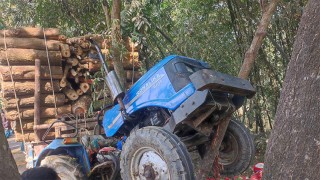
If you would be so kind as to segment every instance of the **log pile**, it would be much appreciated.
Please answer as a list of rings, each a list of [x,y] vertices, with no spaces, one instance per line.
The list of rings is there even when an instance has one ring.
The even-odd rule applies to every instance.
[[[85,35],[87,36],[75,37],[66,39],[66,46],[61,50],[63,58],[62,67],[63,65],[63,76],[60,82],[60,86],[62,90],[68,99],[72,101],[72,113],[77,114],[86,113],[92,101],[92,96],[87,96],[97,92],[93,92],[91,86],[93,82],[91,78],[96,72],[100,71],[102,66],[95,48],[88,40],[93,39],[98,43],[100,47],[108,65],[109,69],[113,69],[112,59],[109,52],[110,46],[110,40],[103,39],[101,35]],[[122,60],[124,68],[126,72],[126,77],[128,84],[137,81],[141,76],[138,70],[139,70],[141,65],[138,60],[138,53],[133,44],[126,40],[125,46],[128,52],[124,54]],[[104,98],[104,102],[111,102],[110,96],[106,98]],[[95,102],[96,105],[100,103]],[[94,99],[95,101],[98,99]]]
[[[60,34],[58,29],[50,28],[51,29],[33,28],[15,28],[17,29],[0,30],[0,73],[1,95],[3,102],[3,107],[6,113],[7,120],[16,121],[17,125],[15,131],[17,140],[21,141],[22,137],[19,119],[19,114],[22,121],[22,126],[25,131],[26,140],[33,140],[33,127],[29,124],[34,121],[34,104],[35,100],[34,96],[35,88],[35,59],[40,59],[41,63],[41,72],[40,76],[41,82],[40,90],[41,112],[41,119],[40,123],[47,123],[56,118],[56,112],[54,104],[56,103],[57,107],[57,113],[59,114],[71,112],[71,105],[66,104],[66,99],[64,94],[60,92],[59,81],[63,77],[62,66],[62,56],[60,51],[61,41],[62,40],[67,38]],[[50,64],[53,83],[51,85],[51,81],[49,69],[49,62]],[[16,105],[16,100],[19,106],[20,114],[18,112]],[[55,93],[55,98],[53,95],[53,90]],[[16,94],[17,99],[14,98]],[[27,138],[32,137],[31,139]]]
[[[37,28],[15,28],[17,29],[0,30],[0,86],[3,105],[8,120],[12,121],[16,121],[16,141],[22,141],[23,137],[21,133],[21,127],[24,131],[24,137],[26,141],[34,141],[35,135],[33,128],[35,113],[34,105],[35,99],[35,59],[40,59],[41,64],[40,73],[40,116],[41,120],[39,125],[51,124],[59,115],[71,113],[76,114],[87,113],[90,106],[93,101],[100,106],[107,102],[112,102],[109,94],[104,94],[103,100],[98,101],[94,98],[97,88],[93,90],[92,86],[94,79],[91,79],[95,73],[101,70],[101,64],[98,58],[97,53],[93,45],[89,43],[88,39],[92,38],[98,42],[105,56],[108,66],[113,69],[112,59],[109,52],[110,46],[110,40],[106,40],[98,35],[90,35],[79,37],[67,38],[59,33],[58,29],[51,28],[47,29]],[[125,46],[128,53],[123,54],[123,65],[126,72],[126,78],[129,85],[130,85],[141,77],[141,73],[139,73],[140,65],[137,50],[130,41],[126,41]],[[16,101],[19,107],[20,113],[19,115],[16,105]],[[19,116],[22,118],[22,125],[20,125]],[[17,100],[15,98],[16,94]]]

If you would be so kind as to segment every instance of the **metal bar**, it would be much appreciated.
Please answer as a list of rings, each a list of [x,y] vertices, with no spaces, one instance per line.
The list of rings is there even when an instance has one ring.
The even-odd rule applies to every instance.
[[[40,88],[41,82],[40,75],[41,63],[40,59],[35,59],[35,88],[34,95],[35,99],[34,104],[34,126],[36,126],[40,124],[41,113],[40,110],[41,105],[40,98]],[[40,131],[35,129],[34,128],[35,137],[35,141],[38,142],[39,142],[41,138]]]
[[[36,130],[48,129],[50,126],[50,124],[42,124],[40,125],[34,125],[33,129]],[[91,122],[95,122],[96,120],[96,118],[87,118],[89,119],[84,119],[78,120],[78,123]],[[51,127],[54,127],[65,126],[65,123],[56,123]],[[77,120],[72,120],[74,121],[65,121],[70,124],[75,124]]]

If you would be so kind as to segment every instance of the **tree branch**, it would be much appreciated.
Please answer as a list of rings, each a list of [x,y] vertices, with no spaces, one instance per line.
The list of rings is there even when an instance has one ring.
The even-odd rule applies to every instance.
[[[243,79],[247,79],[249,75],[253,65],[258,52],[262,44],[263,40],[267,33],[267,28],[270,23],[270,20],[272,15],[276,8],[277,4],[280,0],[272,0],[269,5],[267,9],[263,15],[261,20],[254,37],[250,47],[245,54],[245,58],[242,66],[238,76]]]
[[[111,27],[111,19],[110,6],[108,2],[108,0],[103,0],[102,3],[103,10],[105,15],[107,27],[107,29],[110,29]]]

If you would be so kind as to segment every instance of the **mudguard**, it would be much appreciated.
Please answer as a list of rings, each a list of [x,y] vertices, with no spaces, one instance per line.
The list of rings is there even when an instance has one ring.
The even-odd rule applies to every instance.
[[[79,162],[78,163],[82,165],[83,171],[84,172],[87,174],[91,173],[90,172],[90,163],[88,155],[84,147],[79,143],[69,144],[65,144],[63,143],[64,139],[63,138],[59,138],[54,140],[44,149],[42,151],[39,155],[39,156],[36,162],[35,161],[35,166],[40,166],[41,162],[46,156],[53,155],[57,155],[61,154],[66,153],[72,157],[76,157]]]

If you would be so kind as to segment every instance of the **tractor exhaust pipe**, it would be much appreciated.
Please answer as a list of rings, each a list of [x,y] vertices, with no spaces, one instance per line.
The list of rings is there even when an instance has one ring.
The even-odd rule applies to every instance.
[[[125,110],[125,108],[122,100],[125,94],[124,91],[123,87],[121,85],[117,75],[114,70],[110,71],[109,70],[101,51],[97,43],[93,39],[89,39],[90,43],[92,43],[95,47],[98,53],[99,58],[103,66],[103,67],[106,74],[105,80],[106,78],[107,86],[109,87],[114,104],[119,104],[121,112]]]

